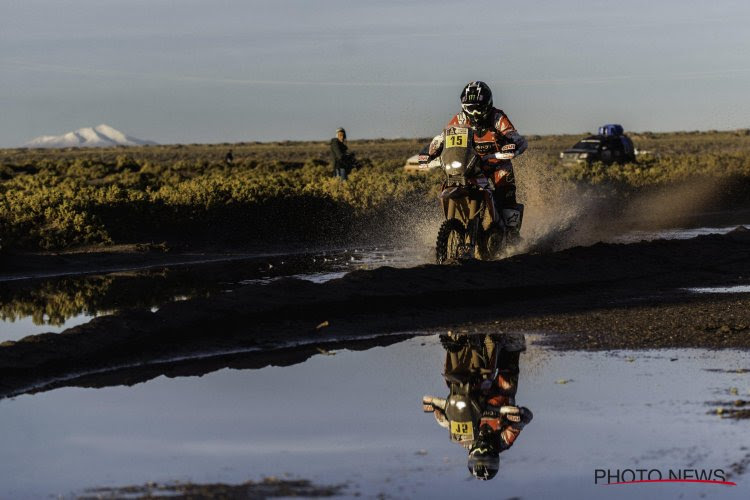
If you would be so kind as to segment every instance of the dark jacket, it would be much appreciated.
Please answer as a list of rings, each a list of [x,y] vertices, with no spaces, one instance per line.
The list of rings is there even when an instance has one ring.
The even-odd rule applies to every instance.
[[[353,166],[353,155],[349,153],[346,144],[338,140],[338,138],[333,138],[331,141],[331,150],[334,162],[334,169],[344,168],[347,173],[350,172]]]

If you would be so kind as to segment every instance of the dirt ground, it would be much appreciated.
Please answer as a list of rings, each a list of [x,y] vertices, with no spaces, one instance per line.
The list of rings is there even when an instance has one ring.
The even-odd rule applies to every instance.
[[[257,482],[250,481],[240,484],[225,484],[221,483],[205,484],[198,484],[190,482],[160,484],[154,483],[143,485],[112,488],[96,488],[87,490],[85,494],[78,496],[78,500],[92,500],[104,498],[166,498],[182,500],[202,498],[257,500],[276,497],[293,497],[318,498],[340,496],[347,485],[317,485],[309,480],[301,479],[281,479],[273,477],[269,477]]]

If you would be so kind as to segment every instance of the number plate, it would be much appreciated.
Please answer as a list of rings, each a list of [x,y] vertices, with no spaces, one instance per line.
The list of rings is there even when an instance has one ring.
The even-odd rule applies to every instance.
[[[474,439],[473,432],[473,426],[472,422],[464,422],[452,421],[450,425],[451,434],[456,437],[460,441],[470,441]]]
[[[460,147],[464,148],[468,147],[468,128],[453,128],[446,131],[445,142],[445,147],[448,148]]]

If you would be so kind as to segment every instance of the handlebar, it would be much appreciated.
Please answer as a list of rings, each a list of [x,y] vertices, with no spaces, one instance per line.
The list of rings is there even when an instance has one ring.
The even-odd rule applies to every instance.
[[[508,405],[504,405],[500,407],[500,413],[504,415],[507,414],[519,414],[520,410],[518,406]]]
[[[432,412],[436,408],[444,411],[447,403],[446,399],[433,396],[425,395],[422,399],[423,411],[426,413]]]
[[[476,155],[481,163],[485,163],[489,160],[510,160],[514,159],[516,155],[515,150],[515,144],[507,144],[501,148],[501,151],[484,155]],[[420,161],[420,168],[427,169],[437,168],[442,165],[434,165],[430,166],[431,163],[438,158],[433,158],[431,161],[428,156],[428,160],[424,162]]]
[[[486,161],[490,159],[505,160],[511,160],[515,157],[515,153],[516,145],[512,142],[501,147],[501,151],[494,153],[481,157],[482,161]]]
[[[499,152],[486,155],[480,157],[482,161],[486,161],[491,159],[506,160],[511,160],[515,157],[515,153],[511,152]]]

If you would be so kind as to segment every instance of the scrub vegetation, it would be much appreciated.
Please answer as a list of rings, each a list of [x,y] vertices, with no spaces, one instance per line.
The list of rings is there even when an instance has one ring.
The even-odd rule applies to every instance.
[[[441,178],[440,173],[406,174],[402,168],[406,158],[418,152],[429,139],[350,141],[350,148],[364,165],[344,182],[333,179],[328,142],[294,142],[151,146],[133,148],[44,150],[0,149],[0,235],[4,247],[18,251],[60,250],[89,245],[125,244],[154,241],[201,246],[340,241],[358,236],[419,206],[436,207],[435,197]],[[601,164],[583,165],[564,169],[556,163],[558,152],[573,144],[584,135],[530,137],[530,149],[523,161],[544,162],[560,170],[560,178],[568,182],[593,186],[604,185],[623,193],[705,177],[732,179],[746,194],[750,171],[750,130],[722,132],[649,133],[631,134],[637,148],[645,152],[636,164],[605,166]],[[232,148],[235,162],[227,166],[223,156]]]
[[[609,183],[629,188],[636,188],[681,182],[703,178],[750,178],[750,130],[739,130],[730,132],[698,132],[659,134],[647,133],[630,135],[637,147],[642,153],[636,163],[606,166],[600,163],[572,167],[565,173],[567,178],[592,184]]]

